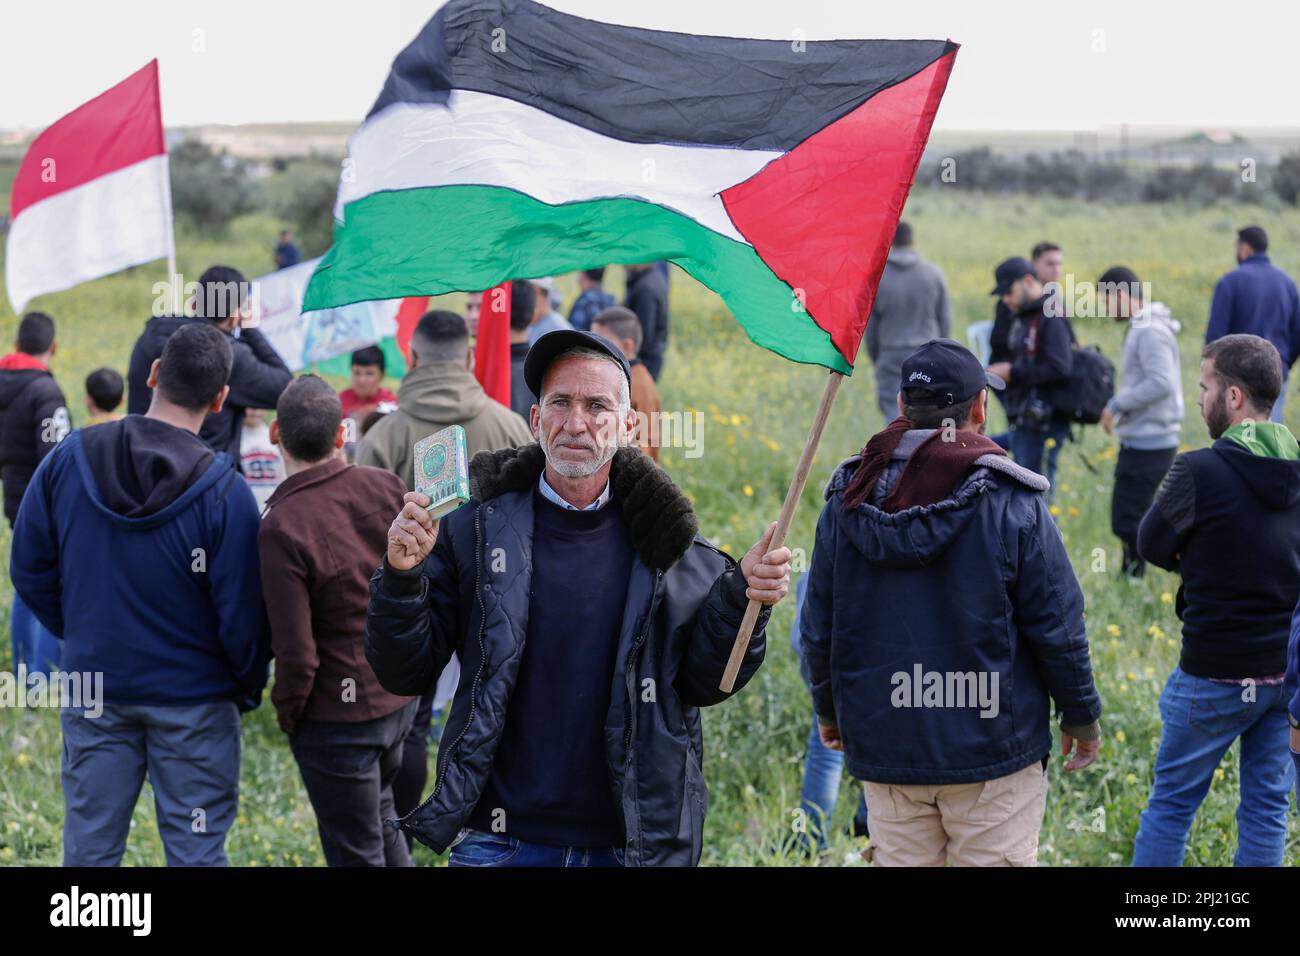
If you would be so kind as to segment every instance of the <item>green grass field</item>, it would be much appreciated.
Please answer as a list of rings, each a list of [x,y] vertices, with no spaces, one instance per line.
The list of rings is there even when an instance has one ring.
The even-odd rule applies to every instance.
[[[1160,727],[1156,698],[1177,656],[1179,625],[1172,606],[1177,579],[1156,569],[1136,585],[1119,579],[1117,542],[1108,529],[1114,446],[1097,428],[1089,428],[1082,443],[1064,449],[1058,481],[1059,522],[1086,597],[1093,664],[1105,709],[1101,755],[1095,766],[1067,778],[1053,765],[1040,857],[1044,865],[1126,865],[1149,788]],[[1064,246],[1067,269],[1079,280],[1094,280],[1109,264],[1130,264],[1181,319],[1187,446],[1209,442],[1195,405],[1198,356],[1213,282],[1231,266],[1234,229],[1256,219],[1269,229],[1277,264],[1300,275],[1300,210],[1105,205],[972,196],[932,190],[917,193],[907,207],[921,253],[942,265],[950,282],[957,338],[971,322],[991,317],[992,264],[1049,237]],[[750,344],[716,297],[676,270],[672,278],[672,343],[660,387],[664,408],[704,413],[703,456],[691,458],[669,449],[664,464],[695,502],[705,534],[735,555],[743,552],[777,513],[824,380],[820,369],[792,365]],[[792,844],[804,749],[812,710],[787,641],[793,600],[778,606],[768,630],[768,661],[739,698],[706,712],[705,772],[712,796],[703,862],[733,865],[809,865]],[[322,862],[311,810],[288,748],[267,703],[244,719],[241,811],[227,843],[235,865],[318,865]],[[57,864],[61,857],[58,714],[53,711],[0,711],[0,864]],[[54,369],[67,393],[75,423],[84,423],[81,383],[88,371],[103,364],[125,371],[132,343],[151,311],[152,285],[165,271],[160,262],[35,302],[55,317],[59,331]],[[841,391],[788,543],[809,555],[823,484],[838,460],[854,452],[881,426],[870,368],[865,362]],[[180,233],[179,265],[188,278],[215,261],[234,265],[251,277],[266,272],[278,223],[263,215],[238,219],[225,238]],[[1188,864],[1228,865],[1235,845],[1236,750],[1225,759],[1191,833]],[[163,863],[148,786],[137,808],[126,861],[139,866]],[[858,843],[844,833],[856,798],[846,780],[835,818],[837,836],[821,864],[857,864]],[[1118,358],[1123,330],[1106,320],[1082,318],[1075,323],[1079,337]],[[7,577],[0,585],[0,667],[10,668]],[[0,304],[0,326],[8,336],[16,324],[7,302]],[[1287,863],[1296,863],[1299,831],[1292,817]],[[1094,549],[1105,549],[1108,571],[1094,571]],[[1292,394],[1287,419],[1300,422],[1300,404]],[[606,285],[620,292],[621,276],[613,269]],[[1098,808],[1104,809],[1104,833],[1094,829]],[[8,555],[8,528],[0,532],[0,549]],[[438,862],[421,848],[418,863]]]

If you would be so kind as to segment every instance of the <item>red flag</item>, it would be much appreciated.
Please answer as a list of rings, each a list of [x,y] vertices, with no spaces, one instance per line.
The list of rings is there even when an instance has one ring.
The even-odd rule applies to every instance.
[[[507,281],[484,292],[478,328],[475,358],[475,376],[489,396],[509,408],[511,400],[510,331],[511,284]]]
[[[396,342],[407,362],[409,368],[410,358],[410,352],[409,345],[414,329],[427,310],[429,296],[405,298],[400,305],[396,318]]]
[[[12,223],[6,243],[6,288],[15,312],[21,313],[31,298],[170,255],[173,247],[169,173],[160,107],[157,60],[50,125],[33,141],[14,180],[10,200]]]

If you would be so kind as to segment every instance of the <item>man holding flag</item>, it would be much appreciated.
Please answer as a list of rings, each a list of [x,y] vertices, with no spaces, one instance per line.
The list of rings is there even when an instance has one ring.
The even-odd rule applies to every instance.
[[[772,605],[788,590],[790,550],[769,547],[774,525],[737,564],[700,537],[690,502],[665,473],[634,447],[629,365],[617,347],[592,333],[561,329],[533,344],[526,363],[527,387],[541,398],[530,417],[537,444],[475,457],[471,466],[474,501],[435,524],[427,510],[428,496],[412,492],[391,526],[384,566],[373,575],[366,629],[366,656],[384,688],[402,695],[426,694],[454,653],[460,655],[466,679],[461,679],[440,750],[438,783],[431,797],[400,821],[401,828],[440,853],[450,846],[452,866],[568,866],[695,865],[700,859],[707,794],[702,773],[700,708],[730,697],[717,687],[748,598]],[[764,613],[741,670],[741,687],[762,662]]]
[[[743,561],[744,574],[696,536],[689,503],[640,452],[618,449],[628,405],[626,359],[605,341],[572,343],[555,332],[536,340],[526,364],[526,384],[540,399],[531,421],[539,446],[482,458],[471,468],[476,501],[444,519],[436,533],[414,496],[393,526],[387,562],[373,580],[367,652],[382,682],[399,693],[424,693],[454,650],[487,682],[464,682],[444,736],[435,793],[401,825],[440,851],[467,825],[498,840],[466,839],[460,861],[523,857],[567,862],[577,847],[629,864],[697,862],[705,801],[695,706],[726,699],[761,661],[764,608],[785,592],[785,534],[839,383],[851,371],[893,234],[955,59],[957,44],[941,40],[778,41],[688,35],[595,22],[524,0],[449,0],[398,58],[369,116],[349,141],[349,174],[340,179],[335,240],[308,285],[303,308],[485,288],[509,279],[552,275],[613,264],[671,261],[719,294],[755,344],[832,372],[780,518]],[[568,720],[585,789],[547,776],[504,717],[509,710]],[[581,608],[591,654],[573,662],[547,656],[545,634],[572,631],[572,609]],[[535,696],[548,682],[540,675],[559,674],[587,689],[582,705]],[[572,550],[575,520],[598,526],[599,552]],[[529,574],[554,572],[554,557],[583,570],[582,580],[529,580]],[[644,610],[640,634],[622,628],[619,609]],[[565,358],[550,350],[559,342],[581,348]],[[603,727],[604,757],[590,734]],[[735,635],[728,660],[722,631]]]

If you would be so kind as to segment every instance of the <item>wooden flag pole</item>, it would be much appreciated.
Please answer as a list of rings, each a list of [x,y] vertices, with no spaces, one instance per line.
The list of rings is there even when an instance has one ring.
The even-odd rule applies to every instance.
[[[831,371],[829,375],[814,419],[799,459],[779,516],[770,546],[772,550],[782,547],[798,501],[802,494],[830,411],[844,377],[842,373]],[[733,690],[738,673],[748,648],[762,606],[760,602],[751,599],[748,604],[720,685],[722,691],[729,693]]]

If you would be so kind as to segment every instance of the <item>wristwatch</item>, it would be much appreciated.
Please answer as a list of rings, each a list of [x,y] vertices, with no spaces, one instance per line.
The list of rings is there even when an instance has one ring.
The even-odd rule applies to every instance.
[[[1291,728],[1295,730],[1300,730],[1300,721],[1288,711],[1288,720]]]

